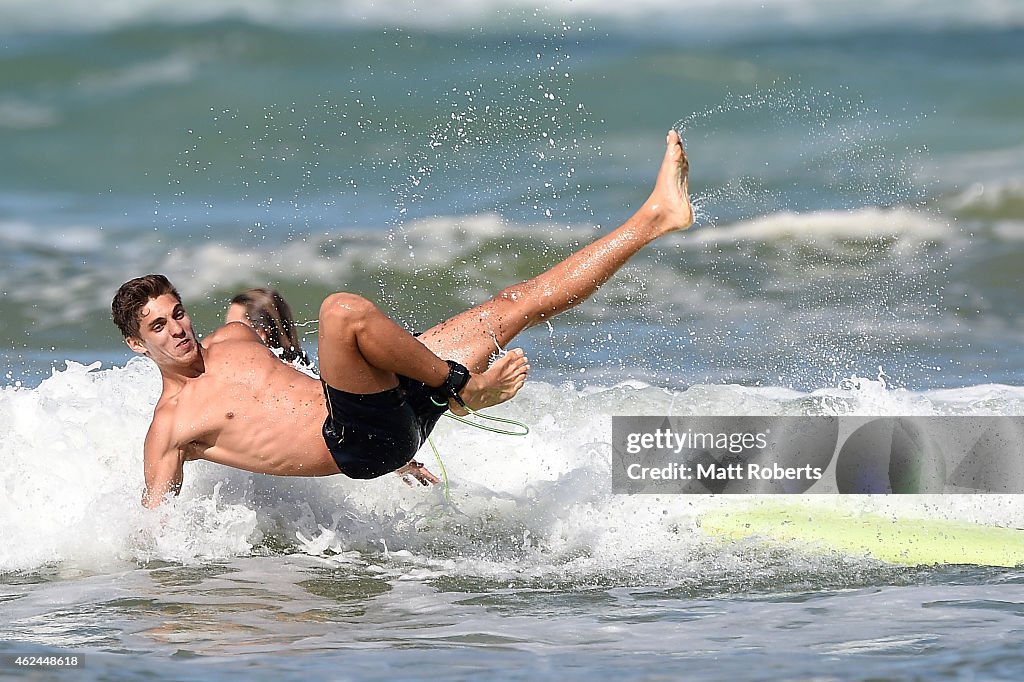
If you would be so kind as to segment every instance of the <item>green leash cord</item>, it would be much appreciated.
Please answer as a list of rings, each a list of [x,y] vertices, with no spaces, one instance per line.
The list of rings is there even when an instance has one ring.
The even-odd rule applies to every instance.
[[[431,447],[436,458],[442,475],[444,495],[446,504],[450,504],[450,498],[449,481],[447,475],[446,470],[438,450],[434,442],[429,435],[427,439]]]
[[[516,431],[505,429],[484,424],[447,412],[445,416],[475,428],[498,434],[521,437],[528,435],[531,430],[525,423],[510,419],[483,414],[463,405],[470,414],[479,419],[510,425],[517,427]],[[449,481],[446,470],[439,452],[431,437],[427,436],[441,472],[444,485],[444,495],[446,503],[450,503],[450,494]],[[439,407],[443,406],[431,397],[431,401]]]
[[[473,410],[467,406],[462,405],[473,416],[483,420],[512,425],[520,430],[514,431],[486,425],[449,412],[444,414],[452,419],[468,425],[475,428],[503,435],[516,436],[525,436],[529,434],[530,430],[526,424],[515,420],[488,415]],[[431,398],[432,402],[436,402]]]

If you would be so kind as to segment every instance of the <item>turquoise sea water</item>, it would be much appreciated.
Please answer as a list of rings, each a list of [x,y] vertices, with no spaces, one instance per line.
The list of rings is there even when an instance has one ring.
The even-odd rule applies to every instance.
[[[1020,292],[1024,272],[1024,7],[1014,2],[698,2],[456,2],[81,3],[56,3],[0,2],[0,655],[61,649],[83,653],[89,664],[62,679],[155,679],[428,677],[648,679],[1019,679],[1020,570],[951,567],[901,569],[858,558],[754,544],[722,545],[703,536],[696,521],[708,498],[625,498],[610,494],[610,414],[1022,414]],[[698,226],[647,249],[587,305],[522,337],[536,378],[505,412],[534,426],[529,442],[488,437],[448,424],[437,435],[452,481],[454,504],[396,481],[279,480],[196,464],[181,497],[161,521],[138,508],[141,443],[158,388],[153,368],[130,357],[109,320],[109,298],[122,280],[145,272],[164,271],[178,284],[200,329],[213,329],[236,290],[261,284],[279,287],[304,321],[312,321],[323,295],[342,288],[373,298],[411,328],[423,328],[546,266],[626,218],[647,195],[668,127],[680,129],[690,157]],[[1012,495],[833,501],[906,519],[924,515],[1020,526],[1024,512]]]

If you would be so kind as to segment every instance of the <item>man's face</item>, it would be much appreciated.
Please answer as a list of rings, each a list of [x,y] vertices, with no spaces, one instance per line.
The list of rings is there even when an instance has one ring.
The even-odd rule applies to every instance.
[[[180,301],[171,294],[164,294],[148,302],[141,310],[139,324],[140,328],[138,337],[130,337],[125,341],[134,351],[147,355],[159,365],[188,365],[199,356],[199,346],[193,330],[191,321]]]

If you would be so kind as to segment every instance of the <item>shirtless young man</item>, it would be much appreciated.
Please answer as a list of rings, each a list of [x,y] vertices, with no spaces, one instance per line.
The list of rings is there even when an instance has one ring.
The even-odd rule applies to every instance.
[[[645,245],[668,232],[686,229],[694,222],[688,194],[688,163],[677,133],[670,131],[654,190],[638,211],[624,224],[533,279],[507,288],[494,298],[413,337],[364,298],[348,293],[333,293],[321,305],[319,320],[319,361],[322,383],[281,362],[248,325],[236,322],[225,325],[199,343],[178,293],[161,274],[126,281],[114,296],[112,314],[130,349],[155,361],[162,375],[162,390],[144,446],[145,506],[154,507],[181,489],[184,462],[202,459],[258,473],[295,476],[323,476],[343,473],[354,478],[371,478],[404,468],[425,483],[437,480],[409,463],[443,412],[489,407],[511,399],[524,384],[529,367],[521,350],[514,350],[487,367],[496,342],[505,347],[517,334],[584,301]]]

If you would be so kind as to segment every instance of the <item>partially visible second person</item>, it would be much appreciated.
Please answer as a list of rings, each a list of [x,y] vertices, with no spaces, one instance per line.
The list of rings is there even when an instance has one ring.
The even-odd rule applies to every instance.
[[[232,299],[226,315],[225,323],[242,322],[253,328],[267,346],[280,356],[284,361],[309,368],[313,365],[302,348],[290,306],[277,290],[264,288],[252,288],[237,295]]]

